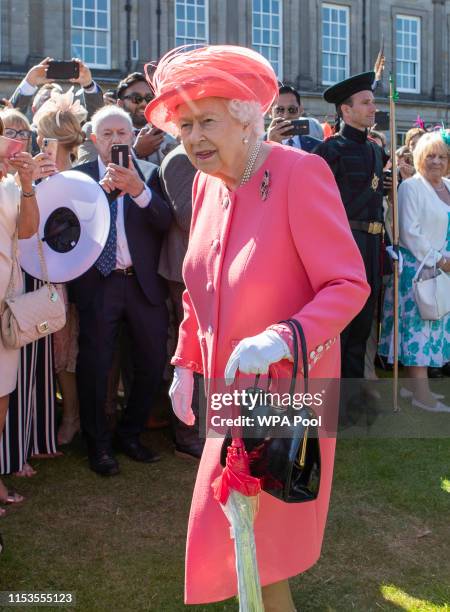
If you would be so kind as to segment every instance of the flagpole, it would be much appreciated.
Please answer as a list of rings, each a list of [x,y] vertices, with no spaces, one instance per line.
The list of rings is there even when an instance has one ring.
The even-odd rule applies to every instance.
[[[396,109],[395,104],[398,99],[398,94],[395,89],[393,77],[391,73],[389,78],[390,90],[390,152],[392,167],[392,190],[390,199],[392,207],[393,218],[392,233],[393,249],[399,258],[399,236],[398,213],[398,201],[397,197],[398,183],[398,178],[396,156],[396,117],[395,113]],[[393,259],[393,293],[394,311],[393,332],[394,348],[393,355],[394,359],[393,364],[393,401],[394,411],[399,411],[398,398],[398,342],[399,320],[399,259]]]

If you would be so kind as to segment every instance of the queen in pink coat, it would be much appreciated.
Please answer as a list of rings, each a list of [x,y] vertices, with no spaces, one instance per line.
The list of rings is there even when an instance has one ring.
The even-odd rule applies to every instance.
[[[277,79],[268,61],[252,50],[229,46],[212,46],[183,53],[173,52],[162,59],[151,81],[156,95],[145,111],[150,123],[181,138],[191,162],[198,168],[193,190],[193,210],[190,239],[183,272],[187,289],[184,295],[184,315],[173,363],[176,367],[170,394],[176,415],[190,425],[194,422],[191,406],[194,371],[204,374],[206,381],[233,376],[237,369],[243,374],[266,373],[269,368],[286,367],[291,356],[291,333],[278,321],[296,317],[306,334],[311,378],[339,378],[340,368],[339,334],[361,309],[369,293],[361,257],[352,237],[334,178],[324,160],[293,148],[261,141],[263,118],[278,93]],[[322,459],[321,485],[317,501],[288,505],[262,492],[254,529],[265,611],[289,612],[295,610],[287,579],[313,566],[320,556],[332,481],[335,441],[329,437],[320,440]],[[211,484],[220,474],[221,439],[211,438],[206,440],[193,495],[187,535],[185,597],[187,604],[209,603],[231,597],[237,593],[234,551],[228,522],[213,494]]]

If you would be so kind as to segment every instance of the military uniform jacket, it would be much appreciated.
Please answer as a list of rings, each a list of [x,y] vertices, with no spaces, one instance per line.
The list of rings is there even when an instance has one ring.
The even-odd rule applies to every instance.
[[[383,167],[388,159],[381,147],[367,138],[367,133],[344,124],[343,129],[336,135],[329,138],[322,143],[313,152],[324,158],[332,170],[340,192],[349,221],[383,222]],[[381,235],[374,235],[358,230],[351,230],[365,263],[368,281],[373,287],[378,284],[380,276],[380,251]]]

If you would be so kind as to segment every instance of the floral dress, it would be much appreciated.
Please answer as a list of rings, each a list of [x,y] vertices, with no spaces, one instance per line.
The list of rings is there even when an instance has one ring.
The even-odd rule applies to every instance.
[[[399,281],[399,361],[406,366],[421,366],[440,367],[450,361],[450,313],[437,321],[422,320],[415,302],[413,292],[413,279],[421,262],[419,262],[407,248],[399,247],[403,257],[403,269]],[[393,363],[393,327],[394,317],[393,294],[393,281],[391,277],[385,293],[382,327],[378,351],[380,355],[388,358],[389,363]],[[447,242],[445,254],[450,255],[450,213],[448,213],[449,220],[447,228]]]

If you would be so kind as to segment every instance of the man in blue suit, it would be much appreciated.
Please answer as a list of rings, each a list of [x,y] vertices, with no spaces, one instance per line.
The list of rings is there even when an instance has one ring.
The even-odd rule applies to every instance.
[[[120,326],[125,320],[130,340],[133,370],[133,384],[127,406],[117,430],[120,445],[123,451],[134,460],[149,463],[160,459],[152,450],[142,445],[139,438],[148,416],[148,408],[157,393],[165,365],[168,322],[165,281],[157,274],[162,239],[171,222],[171,212],[162,195],[156,165],[130,158],[128,168],[111,163],[111,148],[113,144],[126,144],[131,148],[133,140],[133,128],[129,115],[122,109],[109,105],[99,110],[92,118],[93,132],[91,137],[98,152],[98,159],[75,168],[97,180],[108,193],[116,190],[117,196],[110,204],[111,226],[106,245],[96,263],[83,275],[71,283],[70,294],[78,309],[80,321],[79,352],[77,367],[77,378],[82,429],[87,439],[90,468],[101,475],[115,475],[120,469],[112,452],[111,433],[105,412],[108,379]]]
[[[314,118],[302,116],[304,110],[301,100],[300,94],[291,86],[284,85],[279,88],[279,94],[271,109],[271,122],[269,126],[266,138],[271,141],[280,143],[304,150],[310,153],[323,139],[323,131],[319,122]],[[292,129],[291,120],[302,119],[309,121],[309,131],[308,135],[288,135]]]

